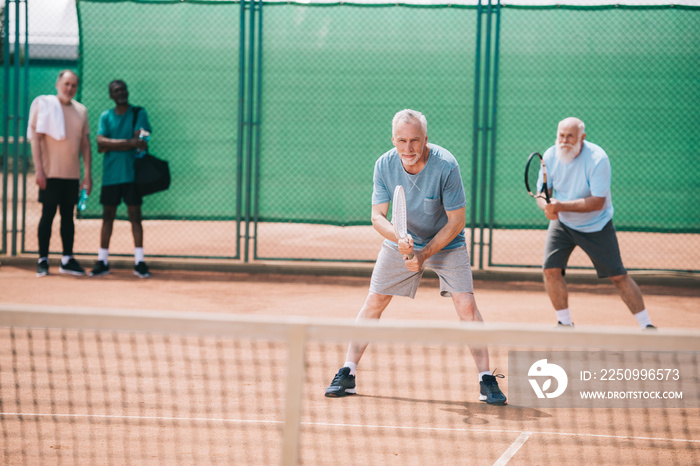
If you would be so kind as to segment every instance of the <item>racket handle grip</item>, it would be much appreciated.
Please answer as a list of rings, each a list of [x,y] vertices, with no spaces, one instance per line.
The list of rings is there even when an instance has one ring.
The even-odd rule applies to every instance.
[[[409,260],[413,259],[414,255],[411,252],[411,254],[404,256]]]

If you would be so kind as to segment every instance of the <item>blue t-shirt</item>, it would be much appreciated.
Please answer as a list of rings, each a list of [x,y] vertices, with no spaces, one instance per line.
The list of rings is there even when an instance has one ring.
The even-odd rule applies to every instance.
[[[418,175],[408,174],[403,167],[400,156],[395,148],[382,155],[375,164],[372,200],[373,205],[391,202],[396,185],[403,185],[406,197],[407,221],[408,232],[413,237],[415,249],[422,249],[446,225],[448,220],[446,212],[460,209],[466,206],[466,199],[458,164],[453,155],[444,148],[431,143],[429,156],[425,166]],[[443,249],[451,249],[465,245],[464,229]],[[396,245],[396,243],[386,240],[390,243]]]
[[[105,111],[101,114],[98,127],[98,134],[111,139],[130,139],[134,137],[134,128],[138,129],[143,128],[151,133],[151,129],[145,109],[141,108],[138,114],[137,121],[134,121],[133,107],[132,106],[122,115],[117,115],[113,108]],[[104,153],[102,182],[103,186],[134,182],[134,162],[136,155],[136,149],[126,151],[111,151]]]
[[[548,171],[548,188],[553,188],[553,197],[560,201],[567,201],[580,199],[593,196],[606,198],[602,210],[582,213],[576,212],[559,212],[559,219],[563,224],[575,230],[587,233],[600,231],[612,218],[614,211],[611,198],[611,166],[607,155],[603,149],[597,145],[584,140],[581,153],[570,163],[564,163],[556,157],[555,147],[550,147],[543,156]],[[538,184],[538,191],[542,186],[541,172]]]

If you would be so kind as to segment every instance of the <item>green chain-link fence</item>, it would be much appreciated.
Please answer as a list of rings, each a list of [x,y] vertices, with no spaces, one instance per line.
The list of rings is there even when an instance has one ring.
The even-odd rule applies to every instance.
[[[700,255],[700,156],[696,125],[700,118],[700,7],[518,7],[497,5],[437,6],[260,3],[213,1],[115,1],[81,0],[76,4],[80,25],[81,101],[88,107],[94,142],[100,112],[112,106],[106,87],[112,79],[124,79],[129,85],[131,103],[146,107],[153,129],[150,152],[169,160],[174,181],[170,190],[145,199],[144,208],[147,255],[158,256],[354,261],[373,261],[381,239],[369,225],[373,163],[391,144],[390,118],[401,108],[416,108],[427,114],[430,140],[449,149],[460,163],[468,205],[467,230],[473,255],[481,268],[504,266],[533,267],[540,264],[547,221],[521,186],[526,155],[553,145],[557,121],[572,114],[587,122],[587,139],[602,146],[609,154],[613,170],[613,203],[625,264],[632,269],[699,270]],[[77,228],[76,250],[94,256],[99,236],[101,155],[94,151],[95,191]],[[27,207],[26,252],[34,251],[38,207]],[[113,249],[128,254],[132,243],[127,227],[113,236]],[[28,181],[27,202],[36,200],[36,187]],[[52,93],[55,75],[47,79],[41,93]],[[589,267],[587,258],[573,256],[573,266]]]
[[[612,198],[615,209],[614,222],[620,235],[623,258],[629,267],[641,268],[698,269],[698,230],[700,226],[700,139],[694,127],[700,119],[700,11],[665,8],[641,8],[504,8],[502,12],[500,44],[500,69],[498,95],[498,128],[496,144],[493,224],[495,229],[491,251],[493,262],[504,264],[538,264],[544,237],[537,233],[528,235],[538,253],[525,256],[520,249],[524,235],[514,235],[512,229],[545,228],[542,215],[521,192],[522,158],[530,149],[542,152],[554,142],[557,122],[568,116],[579,116],[586,124],[587,139],[603,147],[609,155],[612,167]],[[577,264],[589,266],[590,262],[582,254]]]

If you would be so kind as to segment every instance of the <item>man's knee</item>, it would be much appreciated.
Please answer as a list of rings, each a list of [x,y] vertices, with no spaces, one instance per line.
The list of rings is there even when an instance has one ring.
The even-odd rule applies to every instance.
[[[629,282],[631,279],[628,274],[624,274],[620,275],[609,277],[613,284],[617,286],[620,286],[624,284]]]
[[[482,321],[473,293],[462,292],[464,293],[453,293],[452,295],[454,304],[460,320],[467,321]]]
[[[103,220],[108,221],[112,221],[116,218],[117,206],[109,206],[105,205],[104,207],[103,205],[103,214],[102,216]]]
[[[545,268],[547,269],[543,269],[543,274],[546,280],[559,280],[563,279],[563,270],[560,268]]]
[[[128,206],[127,210],[128,212],[129,221],[132,223],[140,223],[142,219],[141,207],[139,206]]]
[[[378,319],[391,301],[392,297],[391,295],[386,295],[370,292],[367,297],[363,307],[358,318],[373,319]]]
[[[465,292],[453,292],[452,295],[454,303],[458,306],[462,308],[471,312],[476,311],[476,302],[473,293]]]

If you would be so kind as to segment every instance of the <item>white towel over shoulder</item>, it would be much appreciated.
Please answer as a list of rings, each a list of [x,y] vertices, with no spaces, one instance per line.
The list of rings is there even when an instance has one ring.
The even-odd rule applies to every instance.
[[[33,100],[30,110],[30,115],[37,111],[36,124],[36,133],[47,134],[57,140],[65,140],[65,122],[61,103],[56,95],[41,95]],[[28,138],[32,138],[34,132],[30,123],[28,127],[27,134]]]

